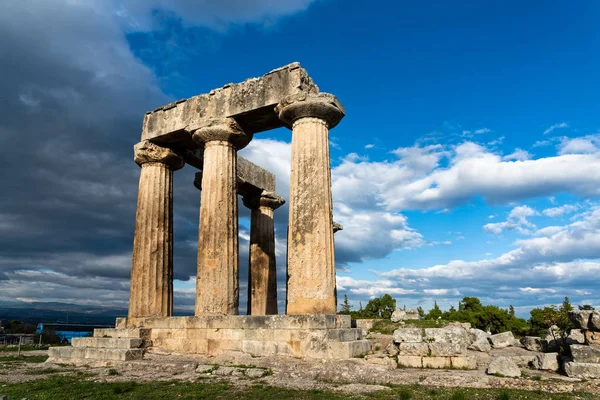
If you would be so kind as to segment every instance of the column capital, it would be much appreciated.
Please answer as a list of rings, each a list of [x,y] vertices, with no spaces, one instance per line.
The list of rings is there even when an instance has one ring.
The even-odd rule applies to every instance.
[[[170,149],[161,147],[147,140],[145,140],[134,145],[134,161],[140,166],[146,163],[159,163],[164,164],[172,170],[177,170],[182,168],[185,163],[182,158]]]
[[[192,127],[188,127],[188,130],[192,132],[192,138],[197,142],[205,146],[209,143],[218,141],[230,143],[236,150],[244,149],[252,138],[252,134],[246,133],[240,125],[232,118],[223,118],[221,119],[208,119],[196,124]]]
[[[287,97],[276,106],[275,110],[281,120],[288,128],[292,128],[293,125],[298,119],[311,117],[323,120],[327,125],[328,129],[331,129],[337,125],[345,115],[345,109],[339,101],[334,95],[327,93],[310,94],[304,93],[299,94]]]
[[[260,207],[266,207],[270,208],[274,210],[285,204],[285,199],[273,192],[267,191],[262,191],[260,194],[251,196],[247,195],[243,196],[243,202],[245,206],[251,209],[257,209]]]

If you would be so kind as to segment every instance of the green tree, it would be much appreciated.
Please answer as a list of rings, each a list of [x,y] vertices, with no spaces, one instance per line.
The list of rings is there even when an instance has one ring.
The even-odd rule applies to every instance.
[[[509,314],[514,317],[515,315],[515,310],[512,304],[511,306],[510,304],[509,309]]]
[[[592,311],[596,309],[592,306],[588,304],[584,304],[586,305],[580,305],[578,306],[579,310],[587,310]]]
[[[434,306],[432,310],[430,310],[426,317],[426,319],[432,320],[436,320],[440,318],[442,316],[442,312],[438,305],[437,306],[437,301],[434,301]]]
[[[351,312],[352,305],[349,302],[346,294],[344,294],[344,301],[341,306],[341,312],[339,313],[348,314]]]
[[[396,308],[396,300],[392,298],[389,294],[385,294],[379,298],[375,298],[369,301],[365,307],[363,314],[367,317],[374,318],[380,318],[389,319],[391,315]]]
[[[418,306],[417,311],[419,315],[420,318],[423,319],[425,318],[426,314],[424,310],[421,306]]]

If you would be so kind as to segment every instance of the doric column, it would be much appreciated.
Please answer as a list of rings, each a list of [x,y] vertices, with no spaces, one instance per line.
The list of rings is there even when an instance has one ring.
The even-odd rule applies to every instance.
[[[133,252],[130,290],[129,317],[172,316],[173,306],[173,172],[185,166],[183,160],[171,150],[160,147],[148,141],[143,141],[134,146],[134,160],[141,168],[138,196]]]
[[[276,108],[280,118],[287,126],[292,128],[292,144],[287,265],[287,314],[336,314],[336,290],[334,256],[330,161],[328,135],[328,130],[336,126],[345,114],[345,110],[334,96],[326,93],[304,94],[282,101]]]
[[[202,176],[202,192],[200,209],[195,316],[209,315],[238,314],[239,296],[238,211],[237,194],[237,150],[241,149],[249,143],[251,135],[245,133],[234,119],[209,120],[193,132],[193,139],[204,146],[204,158]]]
[[[260,195],[243,197],[244,204],[251,209],[251,217],[249,263],[248,286],[248,300],[247,311],[248,315],[269,315],[278,313],[277,298],[276,264],[275,251],[274,219],[274,211],[286,202],[283,198],[272,192],[263,191]]]

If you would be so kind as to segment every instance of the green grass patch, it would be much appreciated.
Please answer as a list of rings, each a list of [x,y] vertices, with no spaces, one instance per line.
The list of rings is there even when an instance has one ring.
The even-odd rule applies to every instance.
[[[91,380],[86,380],[84,376],[72,377],[52,376],[47,379],[18,383],[3,383],[0,387],[0,394],[13,398],[21,398],[26,397],[32,400],[63,399],[68,400],[141,399],[225,399],[229,400],[244,399],[299,399],[339,400],[360,399],[385,400],[397,399],[406,400],[464,400],[468,399],[487,400],[576,400],[591,400],[595,398],[590,394],[574,393],[554,394],[539,392],[498,389],[475,389],[465,388],[457,389],[416,386],[398,386],[390,385],[390,389],[361,395],[325,390],[294,390],[269,386],[263,383],[258,383],[248,387],[237,387],[226,382],[200,379],[195,382],[172,381],[168,382],[108,382],[98,383]]]
[[[43,350],[47,350],[51,346],[47,345],[40,346],[30,345],[23,345],[25,346],[21,346],[21,351],[28,351]],[[18,352],[18,347],[12,347],[14,346],[8,347],[1,347],[0,345],[0,352]]]
[[[19,362],[24,363],[22,362],[31,363],[41,363],[45,362],[48,358],[48,356],[26,356],[20,355],[22,356],[12,356],[0,357],[0,363],[10,363]]]

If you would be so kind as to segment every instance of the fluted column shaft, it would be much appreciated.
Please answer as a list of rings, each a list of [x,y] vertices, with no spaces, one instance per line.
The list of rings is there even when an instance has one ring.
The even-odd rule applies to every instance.
[[[237,149],[245,146],[250,139],[232,119],[224,121],[213,121],[207,126],[194,132],[193,139],[204,144],[204,160],[202,176],[202,192],[200,210],[195,315],[238,315],[239,295],[238,211],[237,188]]]
[[[287,314],[336,313],[334,251],[333,246],[332,209],[328,131],[325,121],[315,118],[302,118],[294,123],[292,137],[292,167],[290,181],[290,197],[288,243],[288,280]]]
[[[248,315],[269,315],[278,313],[277,298],[276,258],[275,247],[274,218],[274,210],[284,204],[284,199],[274,193],[265,192],[255,197],[244,197],[244,204],[252,209],[251,216],[248,286],[248,300],[247,311]]]
[[[238,314],[239,288],[238,282],[239,274],[238,237],[238,211],[236,184],[237,160],[236,151],[229,142],[222,141],[214,141],[206,144],[204,155],[204,162],[202,182],[203,186],[200,210],[200,229],[199,227],[196,315],[221,314]]]
[[[328,135],[328,126],[334,127],[344,115],[344,110],[334,96],[322,93],[312,97],[295,99],[284,102],[278,106],[279,116],[292,130],[292,150],[290,183],[287,267],[287,314],[335,314],[337,305],[334,254],[330,161]]]
[[[172,316],[173,307],[173,170],[183,167],[183,161],[170,150],[161,148],[148,142],[143,142],[135,146],[135,160],[141,167],[138,196],[133,250],[130,292],[129,317]]]

